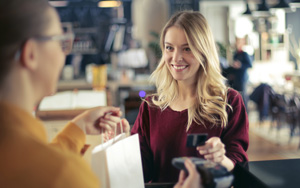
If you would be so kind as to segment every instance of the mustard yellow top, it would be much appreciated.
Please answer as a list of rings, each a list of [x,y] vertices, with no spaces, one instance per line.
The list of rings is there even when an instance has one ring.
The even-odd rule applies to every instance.
[[[89,166],[79,154],[84,145],[85,141],[85,135],[81,129],[74,124],[70,122],[66,126],[56,137],[51,144],[47,143],[47,136],[42,122],[36,119],[29,113],[11,104],[0,102],[0,187],[15,188],[15,187],[30,188],[86,188],[95,187],[99,188],[99,182]]]

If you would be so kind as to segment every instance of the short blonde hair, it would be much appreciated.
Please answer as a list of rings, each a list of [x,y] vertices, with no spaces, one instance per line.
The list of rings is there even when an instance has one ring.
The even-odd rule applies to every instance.
[[[215,44],[212,33],[206,20],[200,12],[193,12],[183,11],[172,16],[163,29],[161,35],[160,42],[160,46],[163,52],[165,47],[165,35],[169,28],[175,26],[183,30],[186,36],[190,48],[193,54],[200,64],[199,70],[197,74],[198,78],[196,86],[196,101],[194,105],[188,109],[188,114],[187,131],[194,120],[198,124],[204,125],[207,122],[213,125],[224,127],[226,126],[228,119],[226,110],[227,102],[227,88],[225,85],[225,79],[221,73],[220,65]],[[176,80],[172,76],[167,67],[163,57],[162,57],[156,69],[152,74],[150,78],[152,82],[154,82],[157,88],[157,91],[152,98],[152,103],[156,106],[160,107],[164,111],[178,95],[178,85]]]

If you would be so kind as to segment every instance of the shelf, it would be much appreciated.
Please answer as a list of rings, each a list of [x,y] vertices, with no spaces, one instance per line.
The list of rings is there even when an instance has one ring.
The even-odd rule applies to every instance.
[[[263,48],[266,49],[275,49],[273,48],[277,49],[284,48],[286,47],[284,43],[275,43],[273,44],[265,44],[267,45]]]
[[[92,49],[82,50],[78,50],[74,49],[76,50],[72,50],[71,54],[90,54],[92,55],[95,54],[93,55],[98,54],[98,50],[96,49]]]
[[[93,28],[73,28],[74,33],[80,33],[84,34],[89,33],[97,33],[98,31],[99,30],[95,27],[91,27]]]
[[[289,53],[288,52],[288,34],[286,33],[278,33],[270,32],[268,33],[262,33],[261,36],[261,46],[260,50],[261,56],[261,60],[270,60],[275,61],[273,60],[278,60],[278,52],[280,52],[283,54]],[[283,58],[286,56],[285,55],[281,57]]]

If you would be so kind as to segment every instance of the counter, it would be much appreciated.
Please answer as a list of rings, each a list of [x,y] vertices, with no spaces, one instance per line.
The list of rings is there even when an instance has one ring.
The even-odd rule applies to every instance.
[[[236,166],[234,173],[236,181],[235,184],[236,184],[235,188],[243,187],[244,188],[296,188],[300,187],[300,159],[289,159],[285,160],[278,160],[262,161],[258,161],[248,162],[247,164],[241,165]]]
[[[120,106],[122,103],[123,98],[122,91],[127,90],[155,90],[155,86],[149,84],[148,80],[131,80],[124,82],[126,81],[111,81],[109,80],[106,85],[107,99],[107,105]],[[76,79],[78,80],[63,81],[63,80],[59,81],[57,88],[58,91],[73,90],[75,89],[80,90],[91,90],[93,89],[92,84],[83,79]]]

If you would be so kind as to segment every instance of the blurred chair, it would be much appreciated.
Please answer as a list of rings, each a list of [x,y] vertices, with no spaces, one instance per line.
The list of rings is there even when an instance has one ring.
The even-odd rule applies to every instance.
[[[290,137],[289,141],[290,143],[292,139],[295,134],[295,130],[298,128],[298,132],[300,128],[300,118],[299,120],[300,114],[300,103],[299,96],[295,94],[294,94],[287,100],[286,115],[286,122],[290,127]],[[298,147],[300,150],[300,140],[299,143]]]
[[[270,107],[271,97],[272,99],[275,95],[275,93],[271,86],[265,83],[262,83],[254,89],[252,93],[250,94],[249,99],[253,101],[257,105],[257,109],[259,113],[259,119],[260,123],[269,117],[270,111]]]
[[[272,127],[276,127],[277,129],[277,133],[284,124],[285,124],[286,118],[287,103],[286,96],[281,94],[274,93],[273,95],[270,95],[270,109],[271,123],[270,130]]]

